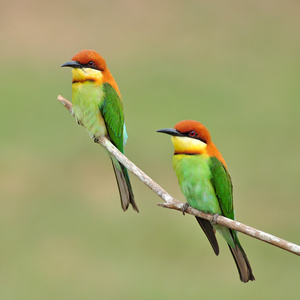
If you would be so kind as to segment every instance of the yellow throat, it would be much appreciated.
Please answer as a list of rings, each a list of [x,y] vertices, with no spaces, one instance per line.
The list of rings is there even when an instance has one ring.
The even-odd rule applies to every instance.
[[[94,81],[96,83],[100,85],[103,83],[103,75],[101,71],[99,70],[94,69],[90,68],[73,68],[72,71],[73,79],[73,83],[76,82]]]
[[[175,153],[188,154],[205,154],[206,152],[207,144],[197,139],[190,138],[188,137],[184,137],[172,136],[171,140],[175,149]]]

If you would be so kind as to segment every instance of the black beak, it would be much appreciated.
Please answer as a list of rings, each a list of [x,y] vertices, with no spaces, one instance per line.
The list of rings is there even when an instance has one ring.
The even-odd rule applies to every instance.
[[[156,131],[158,132],[168,134],[174,136],[182,136],[182,134],[178,131],[176,129],[170,128],[165,128],[167,129],[161,129]]]
[[[67,67],[78,68],[82,68],[82,65],[76,61],[71,61],[67,62],[60,66],[63,67]]]

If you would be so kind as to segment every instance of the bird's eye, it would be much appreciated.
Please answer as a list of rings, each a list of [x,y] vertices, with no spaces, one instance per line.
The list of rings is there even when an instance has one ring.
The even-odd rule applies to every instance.
[[[194,137],[198,134],[194,131],[190,131],[192,132],[189,132],[189,136],[192,137]]]
[[[89,67],[95,67],[95,63],[93,61],[89,61],[88,64]]]

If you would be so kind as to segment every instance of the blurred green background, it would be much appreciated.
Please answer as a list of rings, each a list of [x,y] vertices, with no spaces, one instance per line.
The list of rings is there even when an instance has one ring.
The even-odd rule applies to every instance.
[[[103,55],[120,88],[123,97],[129,140],[125,150],[128,157],[175,197],[183,201],[171,163],[173,149],[169,138],[155,132],[159,128],[171,127],[182,119],[196,119],[208,127],[216,144],[226,160],[233,180],[235,205],[238,221],[299,244],[300,111],[299,97],[300,63],[300,4],[296,1],[119,1],[32,1],[7,1],[1,5],[0,20],[1,63],[0,82],[1,91],[0,222],[0,294],[2,299],[216,299],[300,299],[300,257],[240,234],[241,242],[247,253],[257,281],[245,284],[240,282],[235,264],[225,242],[219,237],[221,252],[217,258],[193,217],[157,207],[162,200],[132,175],[131,179],[140,213],[122,211],[111,164],[105,151],[95,144],[56,99],[59,93],[71,100],[71,69],[59,69],[61,65],[82,49],[95,49]]]

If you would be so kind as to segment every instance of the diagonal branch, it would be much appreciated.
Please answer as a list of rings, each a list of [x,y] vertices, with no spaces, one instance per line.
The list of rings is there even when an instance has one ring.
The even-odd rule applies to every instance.
[[[216,216],[202,212],[189,206],[186,210],[187,213],[216,223],[222,225],[250,236],[300,256],[300,246],[289,242],[275,236],[256,229],[231,219],[221,216]],[[158,204],[159,206],[180,211],[183,211],[184,204],[171,196],[161,187],[146,174],[141,170],[124,155],[106,138],[103,137],[99,139],[99,143],[112,155],[126,167],[131,172],[155,193],[165,201],[165,203]],[[59,94],[58,99],[73,116],[72,107],[72,103],[71,103]]]

